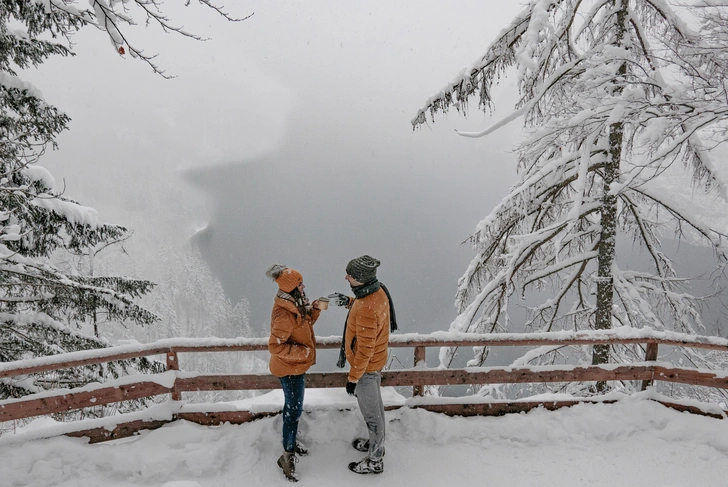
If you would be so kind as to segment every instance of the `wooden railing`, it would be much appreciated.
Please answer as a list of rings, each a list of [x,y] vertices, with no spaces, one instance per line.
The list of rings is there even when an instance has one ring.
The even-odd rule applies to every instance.
[[[555,382],[640,381],[642,390],[656,380],[724,389],[728,389],[728,374],[722,371],[678,367],[657,361],[659,346],[687,347],[728,352],[728,340],[720,338],[643,330],[632,330],[518,334],[459,334],[440,332],[427,335],[410,334],[392,335],[390,348],[414,348],[413,368],[383,371],[382,386],[412,386],[414,396],[422,395],[425,385],[548,383]],[[51,391],[0,401],[0,422],[92,407],[128,400],[170,394],[172,399],[182,401],[184,392],[235,390],[267,390],[281,387],[278,379],[268,374],[201,374],[179,370],[179,355],[186,353],[267,351],[267,339],[168,339],[145,345],[131,345],[52,356],[27,361],[0,363],[0,379],[140,357],[166,355],[167,373],[133,376],[75,389]],[[596,344],[640,344],[645,352],[645,361],[630,364],[530,366],[516,367],[486,367],[451,369],[433,369],[426,366],[426,348],[433,347],[571,346]],[[528,410],[539,405],[553,409],[578,403],[579,400],[543,403],[527,401],[473,404],[423,404],[415,406],[454,415],[493,414]],[[226,414],[218,412],[180,414],[170,420],[182,418],[205,424],[216,424],[223,421],[242,422],[262,416],[242,411],[231,411]],[[347,372],[310,372],[306,374],[306,388],[344,387]],[[116,432],[100,431],[97,440],[123,436],[133,433],[136,429],[160,426],[139,421],[137,426],[119,427]],[[317,337],[317,349],[339,349],[341,337]],[[662,401],[665,405],[698,413],[698,408]],[[93,432],[85,431],[77,434],[94,437]]]

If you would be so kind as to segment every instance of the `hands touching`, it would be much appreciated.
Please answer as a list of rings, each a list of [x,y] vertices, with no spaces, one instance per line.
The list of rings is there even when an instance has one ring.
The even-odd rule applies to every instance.
[[[330,300],[330,303],[336,306],[348,306],[350,300],[349,297],[341,293],[333,293],[327,296]]]

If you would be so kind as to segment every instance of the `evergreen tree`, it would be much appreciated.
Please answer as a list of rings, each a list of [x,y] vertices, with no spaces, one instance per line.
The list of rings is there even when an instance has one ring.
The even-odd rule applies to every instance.
[[[149,341],[174,337],[210,337],[227,338],[250,337],[252,333],[249,320],[249,303],[244,299],[234,306],[226,296],[221,285],[202,258],[198,249],[188,242],[182,246],[159,245],[159,250],[154,259],[163,271],[158,280],[159,285],[150,296],[144,298],[152,310],[161,317],[161,325],[142,331]],[[215,353],[187,353],[179,355],[180,369],[210,374],[221,373],[254,373],[267,371],[267,360],[259,356],[260,352],[219,352]],[[185,400],[192,402],[214,402],[224,400],[236,400],[251,396],[251,391],[214,391],[209,392],[185,393]]]
[[[129,43],[121,27],[134,23],[130,13],[136,8],[149,21],[165,30],[196,38],[196,36],[172,25],[156,0],[92,1],[90,10],[77,7],[75,1],[51,2],[0,0],[0,165],[0,361],[11,361],[107,346],[108,341],[80,333],[76,327],[101,312],[109,321],[144,325],[154,323],[157,317],[134,302],[154,286],[150,281],[113,276],[84,275],[65,271],[53,264],[53,254],[64,253],[80,254],[126,238],[129,233],[125,227],[101,222],[95,211],[64,196],[49,172],[36,164],[47,150],[56,148],[56,137],[69,126],[70,118],[45,100],[39,91],[20,77],[18,71],[38,66],[52,55],[73,56],[71,36],[82,28],[92,26],[105,30],[118,54],[129,54],[146,62],[158,74],[165,75],[151,57]],[[0,380],[0,398],[17,397],[59,384],[70,387],[77,386],[107,375],[117,376],[131,366],[140,370],[159,370],[161,366],[146,359],[47,374],[39,374],[28,380]],[[232,21],[224,11],[207,0],[198,1]]]
[[[725,234],[703,221],[698,210],[680,205],[658,184],[662,176],[684,163],[689,173],[685,186],[724,189],[700,137],[707,127],[720,121],[692,89],[684,75],[669,83],[665,72],[679,66],[702,65],[695,49],[700,40],[663,0],[532,0],[487,49],[485,55],[427,102],[412,121],[414,128],[426,122],[427,111],[433,116],[452,107],[466,113],[470,99],[477,96],[480,109],[493,108],[492,87],[502,75],[517,74],[520,99],[514,113],[482,132],[461,134],[478,138],[523,115],[527,133],[518,150],[519,180],[488,217],[479,224],[471,240],[477,253],[458,285],[457,303],[460,313],[450,329],[463,332],[492,332],[510,329],[509,311],[513,295],[534,297],[547,287],[552,290],[537,306],[531,306],[526,328],[538,331],[596,329],[608,329],[614,326],[652,327],[692,333],[701,328],[700,299],[686,289],[687,279],[678,277],[672,257],[663,248],[661,239],[693,237],[715,249],[715,271],[723,271],[728,255]],[[647,254],[651,269],[621,269],[616,256],[617,235],[626,234]],[[623,346],[610,352],[607,345],[593,347],[592,363],[599,364],[634,356],[635,351]],[[448,367],[456,351],[450,347],[441,352],[441,362]],[[488,350],[480,348],[471,364],[483,364]],[[702,365],[710,363],[695,353],[689,357]],[[717,80],[709,75],[704,84],[717,84]],[[725,36],[716,42],[726,45]]]

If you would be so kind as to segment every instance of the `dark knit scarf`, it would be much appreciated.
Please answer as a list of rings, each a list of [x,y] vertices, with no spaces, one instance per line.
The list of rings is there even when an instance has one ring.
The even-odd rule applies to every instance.
[[[387,288],[375,278],[374,280],[361,286],[351,287],[356,299],[361,299],[379,290],[380,288],[383,289],[388,298],[390,315],[390,331],[393,332],[398,330],[395,311],[392,298]],[[346,363],[345,346],[346,330],[349,314],[348,312],[346,317],[339,358],[336,365],[340,368],[344,367]]]

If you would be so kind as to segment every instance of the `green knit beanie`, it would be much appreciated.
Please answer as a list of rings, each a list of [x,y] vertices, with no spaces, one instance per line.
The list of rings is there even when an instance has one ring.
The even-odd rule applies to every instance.
[[[347,274],[362,284],[370,282],[376,278],[376,268],[380,265],[380,261],[368,255],[364,255],[351,260],[347,265],[346,270]]]

